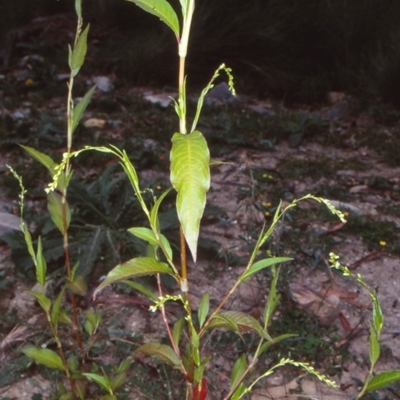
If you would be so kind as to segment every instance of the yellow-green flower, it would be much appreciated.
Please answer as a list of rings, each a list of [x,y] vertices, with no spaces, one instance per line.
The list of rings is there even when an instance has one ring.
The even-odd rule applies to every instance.
[[[381,244],[379,245],[383,247],[387,245],[386,241],[382,240],[378,243]]]
[[[269,202],[262,202],[263,207],[265,207],[266,208],[271,206],[271,203]]]

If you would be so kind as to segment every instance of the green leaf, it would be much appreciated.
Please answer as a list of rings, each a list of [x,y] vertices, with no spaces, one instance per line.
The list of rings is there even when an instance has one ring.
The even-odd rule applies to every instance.
[[[24,234],[25,242],[27,246],[28,251],[35,265],[36,265],[36,257],[33,246],[31,235],[25,224],[23,224],[23,230]]]
[[[171,180],[172,184],[178,193],[177,198],[177,209],[178,217],[182,227],[183,232],[195,263],[197,256],[197,245],[200,227],[200,221],[203,214],[206,202],[206,194],[210,186],[209,150],[205,139],[199,131],[195,131],[187,135],[175,133],[172,139],[171,162]]]
[[[223,328],[233,330],[240,334],[244,332],[255,331],[262,337],[268,340],[272,341],[272,339],[262,327],[256,319],[247,314],[243,312],[237,311],[226,311],[216,314],[210,323],[207,327],[207,329],[216,328]]]
[[[50,368],[55,369],[65,370],[61,357],[53,351],[49,349],[41,349],[31,346],[29,346],[22,349],[22,352],[27,356],[35,360],[36,363],[42,364]]]
[[[83,375],[89,379],[94,381],[95,382],[101,387],[107,391],[108,393],[112,395],[113,393],[110,382],[108,378],[108,377],[103,376],[98,374],[92,373],[85,373],[81,374]]]
[[[259,355],[267,349],[280,341],[287,339],[287,338],[296,337],[299,335],[295,334],[283,334],[276,337],[272,338],[272,341],[265,342],[260,348],[258,355],[259,353]]]
[[[179,346],[180,339],[182,334],[185,322],[185,318],[184,317],[180,317],[175,323],[173,327],[172,335],[174,342],[176,346]]]
[[[67,288],[73,293],[80,296],[86,296],[88,290],[87,285],[87,284],[84,277],[80,275],[76,275],[78,276],[75,276],[73,281],[72,281],[67,284]]]
[[[370,326],[369,348],[369,354],[370,360],[373,365],[376,363],[379,358],[380,354],[380,347],[379,340],[378,340],[376,332],[373,326]]]
[[[209,294],[207,293],[205,293],[202,298],[199,306],[198,313],[199,324],[200,328],[202,327],[204,323],[209,312]]]
[[[83,19],[82,18],[81,4],[82,0],[75,0],[75,11],[79,20]]]
[[[154,246],[158,246],[159,244],[156,237],[154,233],[151,229],[142,227],[132,227],[134,228],[129,228],[128,231],[129,232],[135,236],[149,243]]]
[[[47,168],[52,176],[53,176],[55,172],[55,168],[57,165],[50,157],[43,153],[42,153],[35,149],[28,146],[19,145],[26,151],[26,152],[38,161]]]
[[[242,354],[241,356],[235,363],[232,370],[230,388],[234,387],[238,382],[238,381],[242,376],[247,367],[246,355]]]
[[[59,318],[60,311],[62,299],[64,295],[65,290],[65,286],[63,286],[58,295],[53,305],[51,312],[51,322],[55,329],[56,330],[57,330]]]
[[[175,276],[173,272],[170,267],[166,264],[158,261],[153,258],[147,257],[138,257],[140,258],[135,258],[117,266],[109,272],[107,276],[104,280],[95,290],[93,296],[94,296],[103,289],[107,286],[113,283],[141,276],[152,275],[158,273],[163,273],[168,274]]]
[[[386,371],[378,374],[371,379],[367,386],[366,390],[369,391],[377,390],[382,388],[392,383],[400,380],[400,370],[393,370],[389,371]]]
[[[293,258],[283,257],[273,257],[271,258],[263,259],[251,265],[249,269],[246,272],[241,278],[240,281],[243,282],[249,278],[251,276],[265,268],[284,262],[291,261],[293,260]]]
[[[373,300],[373,320],[374,326],[379,338],[381,331],[382,331],[384,318],[376,292],[370,293]]]
[[[32,294],[38,301],[43,310],[47,313],[46,314],[50,311],[51,305],[51,300],[43,293],[35,291],[28,291],[28,293]]]
[[[40,236],[39,235],[38,242],[37,252],[36,259],[36,276],[38,281],[43,288],[45,286],[46,276],[47,267],[45,259],[43,255],[42,241]]]
[[[80,121],[89,103],[94,91],[95,91],[97,85],[94,85],[85,95],[77,105],[75,106],[71,112],[71,133],[75,133],[74,132]]]
[[[280,299],[280,295],[276,293],[276,288],[279,276],[280,268],[280,266],[277,271],[274,265],[272,268],[273,278],[271,282],[270,291],[268,295],[268,301],[264,309],[263,313],[263,317],[265,324],[266,327],[268,327],[271,321],[274,312]]]
[[[121,282],[125,284],[126,284],[132,288],[139,291],[152,300],[156,302],[158,301],[158,297],[150,290],[141,284],[140,283],[126,280],[125,280]]]
[[[149,343],[139,347],[136,352],[140,351],[144,353],[154,357],[170,365],[176,369],[182,369],[178,357],[174,351],[170,346],[157,343]]]
[[[127,0],[133,2],[138,6],[147,12],[156,16],[168,26],[173,31],[177,38],[179,38],[180,32],[179,21],[177,16],[175,12],[169,3],[165,0]]]
[[[66,221],[67,226],[64,227],[63,220],[63,211],[62,196],[56,192],[52,191],[47,194],[48,204],[48,210],[50,214],[52,220],[61,233],[64,234],[64,228],[68,229],[69,224],[71,219],[71,216],[69,206],[67,202],[65,203]]]
[[[169,194],[172,189],[173,188],[168,188],[165,192],[161,194],[161,195],[156,201],[154,205],[151,210],[150,215],[150,222],[152,226],[157,228],[157,230],[159,230],[158,225],[158,214],[159,208],[161,204],[165,197]]]
[[[76,45],[73,50],[70,59],[70,66],[72,77],[75,77],[78,73],[82,65],[83,65],[87,50],[87,38],[90,26],[89,23],[84,30],[79,36]]]
[[[111,380],[111,386],[113,390],[115,390],[122,386],[125,382],[126,380],[127,374],[126,370],[115,375]]]
[[[244,393],[246,388],[245,387],[243,381],[238,387],[234,393],[233,394],[231,398],[231,400],[239,400],[242,396]]]

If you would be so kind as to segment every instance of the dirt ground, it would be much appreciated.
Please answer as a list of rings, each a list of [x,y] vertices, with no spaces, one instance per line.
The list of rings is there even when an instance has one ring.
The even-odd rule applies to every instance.
[[[276,204],[269,204],[268,191],[273,190],[276,180],[284,188],[283,197],[284,204],[305,194],[318,192],[322,186],[331,187],[340,186],[351,195],[348,200],[339,200],[333,196],[328,197],[336,207],[348,215],[368,218],[374,221],[391,221],[395,230],[400,230],[400,218],[394,213],[385,214],[384,209],[400,209],[400,167],[389,166],[372,146],[329,146],[314,140],[306,140],[296,147],[291,147],[287,140],[281,140],[269,150],[243,146],[221,157],[227,163],[212,168],[212,186],[208,196],[209,204],[225,209],[226,215],[207,222],[202,229],[202,236],[220,243],[219,258],[213,265],[219,265],[219,270],[210,272],[210,262],[191,267],[191,282],[192,303],[195,308],[205,290],[209,292],[213,304],[222,298],[245,265],[225,265],[223,255],[230,252],[242,258],[249,252],[245,237],[270,220],[266,217]],[[354,282],[330,271],[327,261],[331,250],[340,256],[341,263],[349,266],[353,272],[361,274],[367,284],[377,291],[385,319],[381,343],[384,349],[377,366],[377,372],[392,369],[400,369],[400,314],[398,302],[400,290],[400,256],[387,250],[388,246],[384,237],[375,247],[367,244],[357,232],[345,232],[338,220],[315,218],[316,209],[324,207],[306,202],[299,206],[299,225],[281,224],[275,238],[281,249],[286,237],[303,232],[308,242],[299,242],[301,249],[295,249],[292,242],[289,247],[290,254],[300,255],[285,269],[289,269],[287,285],[293,306],[306,311],[310,318],[316,318],[322,326],[336,326],[338,341],[332,344],[336,349],[345,345],[350,355],[340,366],[340,373],[330,377],[339,385],[334,390],[298,370],[296,375],[283,369],[268,377],[251,396],[252,400],[273,399],[351,400],[368,372],[368,328],[371,315],[371,301],[367,291]],[[3,370],[12,361],[21,345],[31,339],[35,332],[32,327],[42,324],[39,308],[25,290],[30,289],[16,277],[12,288],[0,289],[0,305],[3,318],[15,309],[19,317],[29,323],[17,322],[9,332],[0,332],[0,360]],[[273,179],[265,186],[269,189],[251,199],[240,192],[241,188],[251,189],[270,175],[281,176],[285,160],[301,160],[305,163],[320,160],[322,156],[334,163],[343,163],[344,168],[338,168],[329,176],[287,175],[282,179]],[[0,384],[0,398],[30,399],[34,393],[41,393],[44,399],[55,386],[32,369],[20,371],[20,379],[10,384]],[[229,308],[249,312],[253,315],[259,313],[268,296],[268,286],[265,280],[252,279],[241,287],[229,304]],[[159,337],[160,321],[147,313],[147,309],[132,308],[124,323],[127,330],[146,331],[145,341]],[[218,356],[210,363],[209,374],[218,370],[217,375],[221,380],[207,399],[221,399],[230,375],[229,364]],[[360,129],[370,123],[363,114],[350,122],[343,117],[340,123],[327,114],[339,108],[336,104],[318,112],[334,126],[346,127],[356,123]],[[2,244],[1,252],[0,271],[16,271],[8,258],[8,249]],[[312,249],[313,238],[329,237],[330,248]],[[377,189],[368,183],[371,176],[391,183],[389,188]],[[142,176],[165,176],[160,171],[142,170]],[[1,204],[5,212],[13,209],[11,199],[4,199]],[[381,392],[388,399],[400,399],[395,390]],[[354,160],[367,166],[364,170],[351,169]],[[316,269],[310,265],[313,257],[321,261]],[[249,170],[263,172],[256,178],[248,174]],[[129,395],[131,399],[145,399],[138,393]],[[267,112],[263,104],[258,104],[257,112]],[[309,221],[307,214],[314,215]],[[108,291],[109,296],[118,295]]]

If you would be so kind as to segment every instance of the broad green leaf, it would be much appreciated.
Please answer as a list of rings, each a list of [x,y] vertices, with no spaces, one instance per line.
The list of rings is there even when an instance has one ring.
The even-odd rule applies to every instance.
[[[156,16],[168,26],[173,31],[177,38],[179,38],[180,32],[179,21],[177,16],[175,12],[169,3],[165,0],[127,0],[133,2],[138,6],[147,12]]]
[[[158,301],[158,297],[150,290],[141,284],[137,282],[125,280],[124,279],[123,283],[126,284],[134,289],[139,291],[152,300],[156,302]]]
[[[93,296],[94,296],[108,285],[125,280],[142,276],[151,275],[158,273],[162,273],[169,274],[174,276],[174,274],[170,267],[166,264],[158,261],[153,258],[147,257],[138,257],[130,260],[122,264],[117,265],[116,267],[109,272],[107,276],[104,280],[95,290]]]
[[[83,65],[87,50],[87,38],[90,26],[89,23],[84,30],[79,36],[76,45],[72,51],[72,54],[70,58],[70,67],[73,78],[77,75],[82,65]]]
[[[89,103],[94,91],[95,91],[97,85],[94,85],[85,95],[80,101],[73,109],[71,113],[71,133],[75,133],[74,132],[80,121]]]
[[[180,317],[175,323],[173,327],[172,334],[173,339],[176,346],[179,346],[180,339],[182,334],[185,322],[185,318],[184,317]]]
[[[387,371],[380,373],[373,377],[369,383],[368,384],[366,390],[369,391],[377,390],[382,388],[392,383],[400,380],[400,370],[390,370],[392,371]]]
[[[28,291],[28,293],[32,294],[38,301],[43,310],[47,313],[46,314],[50,311],[51,305],[51,300],[43,293],[35,291]]]
[[[380,354],[380,345],[375,330],[373,326],[370,326],[369,348],[369,354],[370,360],[373,365],[376,363],[379,358]]]
[[[110,382],[108,378],[108,377],[103,376],[98,374],[92,373],[85,373],[81,374],[83,375],[89,379],[94,381],[95,382],[101,387],[111,394],[113,393]]]
[[[205,293],[202,298],[199,306],[198,313],[199,324],[200,328],[202,327],[205,321],[209,311],[209,294],[207,293]]]
[[[68,281],[67,287],[71,292],[77,295],[82,296],[86,296],[88,290],[87,285],[85,279],[82,275],[79,275],[75,276],[73,281],[69,282]]]
[[[139,351],[154,357],[170,365],[176,369],[181,369],[180,363],[178,357],[174,351],[170,346],[157,343],[149,343],[139,347],[135,352],[139,352]]]
[[[293,258],[283,257],[271,257],[273,258],[269,258],[258,261],[252,265],[250,267],[246,273],[241,277],[240,281],[243,282],[246,280],[251,276],[265,268],[284,262],[291,261],[293,260]]]
[[[41,349],[31,346],[29,346],[22,349],[22,352],[27,356],[35,360],[37,363],[42,364],[50,368],[55,369],[65,370],[61,357],[53,351],[49,349]]]
[[[200,227],[200,223],[206,203],[206,194],[210,186],[209,150],[205,139],[199,131],[195,131],[187,135],[175,133],[172,139],[171,162],[171,181],[173,186],[177,192],[177,209],[178,217],[182,227],[183,232],[195,263],[197,258],[197,245]]]
[[[249,315],[243,312],[237,311],[223,311],[223,312],[216,314],[213,319],[207,327],[207,329],[214,328],[224,328],[234,330],[239,333],[247,332],[251,331],[255,331],[262,337],[268,340],[272,341],[272,338],[264,330],[257,320]],[[237,327],[236,329],[235,324]]]
[[[40,236],[39,235],[38,242],[37,252],[36,259],[36,276],[38,281],[43,288],[45,286],[46,276],[47,267],[45,259],[43,255],[42,241]]]
[[[65,204],[65,209],[66,227],[64,227],[63,218],[63,210],[62,197],[58,192],[50,191],[47,196],[48,201],[47,206],[52,220],[61,233],[65,235],[64,229],[68,229],[70,222],[71,218],[70,209],[67,201]]]
[[[234,387],[242,376],[247,367],[246,356],[247,355],[243,354],[241,356],[235,363],[232,370],[230,388]]]

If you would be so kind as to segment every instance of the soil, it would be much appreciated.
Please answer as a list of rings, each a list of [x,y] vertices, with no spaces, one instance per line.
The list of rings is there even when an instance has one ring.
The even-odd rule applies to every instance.
[[[321,193],[322,188],[331,194],[327,197],[350,218],[357,217],[376,222],[392,222],[395,231],[400,229],[400,214],[389,210],[400,210],[400,167],[390,165],[373,146],[351,146],[352,135],[347,133],[355,126],[361,131],[371,124],[380,132],[386,127],[377,125],[364,113],[354,113],[346,96],[346,103],[334,104],[316,111],[331,126],[329,135],[343,140],[334,140],[329,144],[312,137],[291,148],[288,140],[277,141],[270,149],[254,146],[239,146],[219,158],[226,163],[212,168],[212,186],[208,196],[209,204],[225,210],[225,214],[207,216],[201,234],[219,246],[212,259],[202,256],[198,265],[190,265],[190,288],[192,305],[196,309],[204,292],[209,292],[212,306],[222,299],[246,265],[244,261],[256,231],[269,222],[280,197],[284,206],[294,199],[310,193]],[[361,276],[370,287],[376,290],[385,317],[381,343],[383,348],[376,372],[400,368],[400,266],[399,243],[390,243],[386,237],[379,238],[373,243],[366,241],[361,232],[347,231],[344,225],[320,211],[323,206],[306,200],[293,215],[296,222],[287,221],[279,225],[269,248],[277,255],[292,255],[296,260],[282,268],[282,304],[273,321],[288,308],[296,307],[324,329],[334,329],[337,341],[331,342],[333,358],[317,365],[317,369],[335,366],[337,372],[329,377],[339,385],[336,389],[330,388],[298,369],[281,369],[262,381],[262,385],[252,394],[251,399],[288,399],[351,400],[368,373],[368,329],[371,316],[371,300],[367,291],[353,280],[345,278],[329,268],[329,251],[339,254],[342,263]],[[22,344],[34,340],[38,325],[42,330],[46,325],[36,304],[26,291],[33,289],[18,277],[17,268],[9,262],[7,246],[1,245],[0,271],[13,275],[12,286],[0,290],[3,318],[17,310],[18,316],[12,328],[0,333],[0,360],[4,370],[15,359]],[[124,331],[131,332],[130,341],[134,332],[144,332],[143,341],[159,340],[162,330],[161,320],[148,312],[140,297],[132,297],[137,304],[126,304],[126,297],[109,289],[97,300],[105,315],[104,325],[109,326],[113,318],[120,314]],[[0,384],[0,398],[30,399],[35,392],[41,394],[45,400],[55,385],[32,367],[20,370],[19,379],[9,384]],[[259,316],[268,297],[269,274],[245,282],[225,307]],[[227,346],[221,342],[212,348],[214,357],[208,368],[210,382],[208,399],[221,399],[229,383],[231,362],[222,357]],[[304,164],[317,165],[317,171],[298,172],[294,166],[291,175],[285,167],[292,160],[301,160]],[[271,106],[247,99],[241,107],[251,107],[271,119]],[[311,164],[323,159],[336,165],[334,172],[324,173],[322,164]],[[148,168],[141,176],[165,179],[165,174]],[[130,386],[129,399],[146,399],[141,391]],[[381,393],[387,399],[400,399],[399,394],[392,388]],[[112,344],[103,358],[110,364],[114,363]],[[11,199],[3,199],[3,212],[14,209]],[[349,195],[344,199],[327,188],[340,188]],[[389,185],[381,188],[371,184],[371,176],[375,182],[384,181]],[[391,126],[391,133],[398,135],[397,127]],[[346,357],[340,358],[341,349],[346,349]],[[105,135],[108,127],[96,129]],[[139,362],[152,365],[146,357]],[[110,332],[110,343],[116,343]],[[297,108],[289,112],[304,112]],[[169,312],[175,317],[176,309]]]

